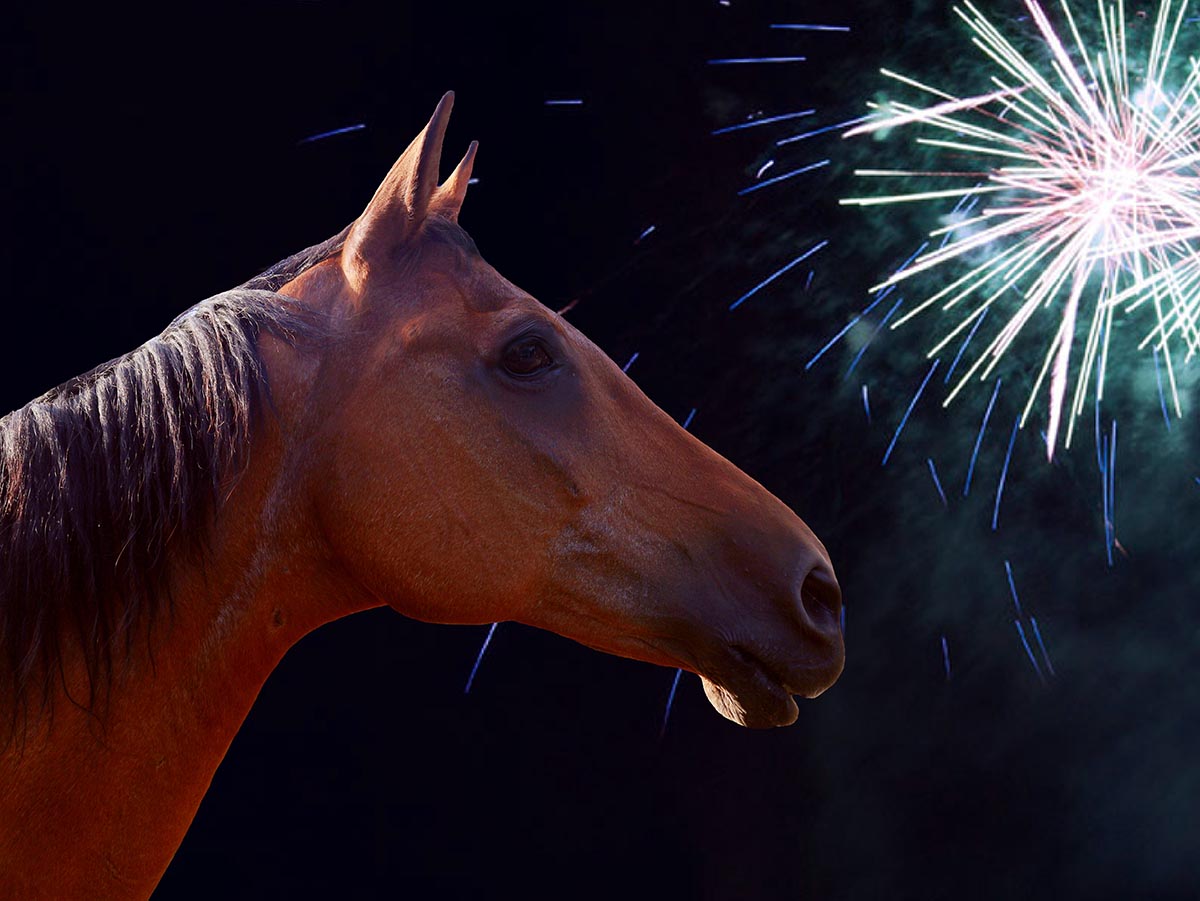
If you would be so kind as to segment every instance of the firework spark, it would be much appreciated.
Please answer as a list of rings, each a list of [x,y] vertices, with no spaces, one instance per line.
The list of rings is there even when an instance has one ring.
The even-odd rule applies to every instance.
[[[1061,426],[1066,425],[1065,447],[1090,395],[1102,399],[1115,318],[1138,320],[1137,351],[1151,347],[1164,368],[1176,417],[1183,415],[1176,378],[1177,356],[1189,360],[1200,347],[1200,63],[1175,52],[1187,3],[1163,0],[1149,34],[1128,35],[1123,0],[1097,3],[1099,40],[1089,44],[1069,0],[1059,0],[1069,40],[1065,41],[1037,0],[1024,0],[1041,51],[1024,54],[969,1],[955,10],[995,69],[989,92],[963,98],[885,69],[884,75],[935,99],[926,107],[895,103],[845,136],[918,125],[927,130],[916,142],[943,156],[937,170],[860,169],[856,174],[868,178],[920,178],[928,190],[844,199],[843,204],[866,206],[949,199],[985,201],[979,213],[958,214],[930,235],[944,241],[872,289],[875,293],[949,263],[968,269],[894,322],[894,329],[937,304],[958,321],[928,353],[931,359],[969,329],[972,335],[992,307],[1006,314],[992,317],[995,333],[945,398],[947,406],[971,379],[986,380],[1032,322],[1050,321],[1040,342],[1041,362],[1020,419],[1022,427],[1048,384],[1046,450],[1052,459]]]

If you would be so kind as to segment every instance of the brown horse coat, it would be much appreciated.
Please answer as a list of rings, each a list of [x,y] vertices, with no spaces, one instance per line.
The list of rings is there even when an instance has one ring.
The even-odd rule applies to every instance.
[[[487,266],[457,223],[476,148],[438,185],[439,154],[453,96],[447,95],[356,222],[338,237],[284,263],[242,288],[196,306],[143,348],[65,385],[0,421],[0,532],[6,568],[0,587],[0,707],[12,729],[0,759],[0,898],[145,898],[152,892],[185,833],[228,746],[274,666],[303,635],[334,618],[385,604],[418,619],[456,624],[513,620],[548,629],[600,650],[700,673],[715,708],[734,721],[758,727],[791,723],[798,713],[792,695],[816,696],[835,681],[843,664],[838,588],[825,550],[804,523],[769,492],[670,420],[584,335]]]

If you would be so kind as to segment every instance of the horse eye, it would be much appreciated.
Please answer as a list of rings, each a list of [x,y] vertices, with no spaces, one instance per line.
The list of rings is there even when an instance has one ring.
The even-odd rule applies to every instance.
[[[537,338],[526,338],[515,343],[506,350],[502,362],[504,367],[509,373],[519,376],[531,376],[554,365],[554,362],[542,341]]]

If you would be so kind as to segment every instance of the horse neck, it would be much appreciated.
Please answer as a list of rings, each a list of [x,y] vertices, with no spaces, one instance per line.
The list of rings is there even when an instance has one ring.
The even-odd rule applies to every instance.
[[[265,681],[287,649],[313,628],[347,613],[377,605],[339,572],[300,513],[290,484],[299,475],[289,463],[277,423],[268,422],[257,431],[248,466],[219,514],[203,563],[172,560],[168,568],[172,614],[161,616],[149,643],[136,641],[130,657],[119,662],[108,701],[99,716],[82,710],[61,696],[55,699],[53,716],[30,724],[25,741],[0,754],[0,898],[81,897],[144,898],[150,895],[186,832],[218,766]],[[86,686],[81,661],[65,662],[67,685]]]

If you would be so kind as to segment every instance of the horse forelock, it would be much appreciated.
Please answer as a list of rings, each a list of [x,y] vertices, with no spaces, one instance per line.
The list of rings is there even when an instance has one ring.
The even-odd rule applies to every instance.
[[[240,471],[261,404],[271,399],[258,338],[264,331],[292,345],[321,340],[327,329],[317,314],[276,290],[309,268],[340,252],[346,231],[286,259],[236,289],[212,297],[180,315],[161,334],[134,351],[72,379],[0,419],[0,686],[0,698],[12,698],[10,730],[0,727],[0,747],[33,712],[46,712],[60,680],[65,688],[64,656],[72,645],[81,652],[89,684],[88,697],[67,699],[91,710],[106,696],[116,655],[130,652],[144,625],[147,642],[156,619],[170,604],[165,578],[168,555],[201,550],[223,490]]]

